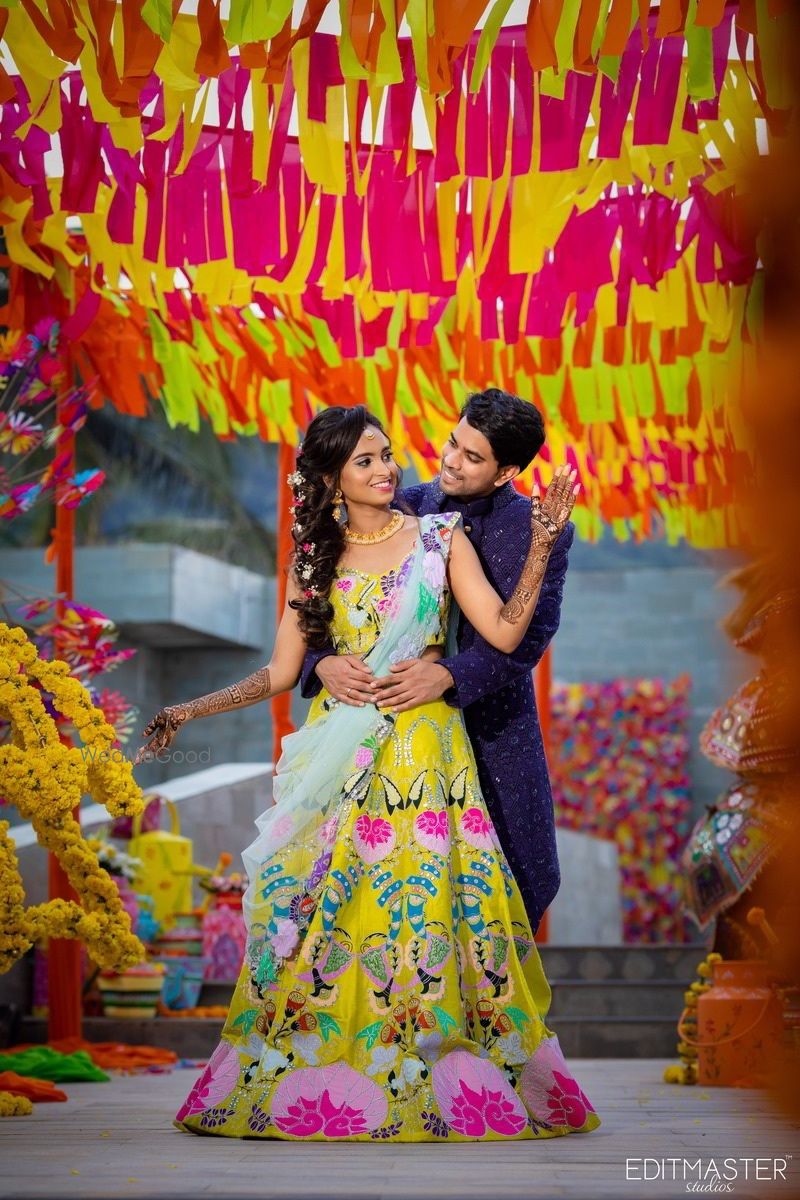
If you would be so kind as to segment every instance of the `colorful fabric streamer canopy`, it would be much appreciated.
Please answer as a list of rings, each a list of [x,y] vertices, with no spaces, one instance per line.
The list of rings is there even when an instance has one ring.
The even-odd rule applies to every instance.
[[[302,21],[293,28],[293,0],[199,0],[195,13],[180,13],[174,0],[128,0],[121,6],[82,0],[22,0],[19,8],[7,2],[0,26],[16,55],[43,78],[55,79],[64,63],[78,63],[98,79],[105,100],[125,117],[136,116],[142,90],[151,74],[166,75],[177,44],[191,46],[186,76],[217,77],[227,69],[236,46],[245,65],[273,84],[284,80],[292,51],[312,37],[329,11],[338,9],[340,32],[336,62],[343,79],[393,85],[408,77],[402,49],[410,44],[416,74],[425,93],[442,96],[454,86],[453,65],[471,42],[477,47],[470,85],[473,91],[479,86],[502,25],[512,7],[512,0],[469,0],[430,0],[339,0],[309,0]],[[591,74],[599,70],[614,79],[632,26],[658,40],[682,36],[687,44],[692,88],[697,95],[705,82],[711,33],[724,19],[725,0],[661,0],[651,30],[649,3],[619,0],[527,0],[524,33],[525,54],[531,69],[552,73],[551,87],[558,89],[558,76],[571,69]],[[788,0],[742,0],[736,21],[742,33],[756,35],[763,69],[770,67],[776,51],[773,21],[788,8]],[[23,38],[28,41],[29,53],[19,55]],[[397,36],[406,25],[411,38]],[[475,32],[484,17],[479,38]]]
[[[187,18],[157,0],[117,7],[62,0],[25,0],[0,16],[18,75],[5,79],[0,127],[0,213],[11,263],[59,286],[78,301],[71,332],[97,367],[109,354],[102,340],[114,320],[173,422],[210,418],[221,437],[243,432],[291,439],[316,404],[365,401],[392,422],[398,413],[418,467],[430,472],[441,435],[465,391],[496,382],[531,398],[547,412],[551,452],[579,463],[588,499],[581,530],[591,537],[609,520],[619,534],[647,535],[657,514],[670,535],[713,546],[737,540],[729,503],[733,471],[745,456],[727,398],[749,366],[757,331],[756,244],[735,185],[744,165],[785,126],[787,102],[779,72],[781,5],[665,2],[653,14],[624,0],[532,2],[526,27],[500,28],[508,3],[495,4],[480,35],[472,31],[484,5],[346,5],[342,37],[314,32],[325,5],[309,5],[307,22],[292,32],[281,4],[231,5],[227,26],[211,0]],[[108,399],[126,411],[147,411],[139,375],[99,369]],[[396,36],[404,14],[412,36]]]

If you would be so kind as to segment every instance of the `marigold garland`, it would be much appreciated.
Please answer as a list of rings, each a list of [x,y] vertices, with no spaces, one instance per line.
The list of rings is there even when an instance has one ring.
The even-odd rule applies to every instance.
[[[663,1079],[665,1083],[685,1085],[693,1085],[697,1083],[697,1063],[698,1053],[696,1047],[685,1040],[681,1031],[687,1030],[696,1037],[698,998],[712,987],[708,981],[712,974],[714,964],[723,960],[718,952],[710,952],[696,968],[698,978],[684,994],[685,1007],[678,1023],[678,1028],[681,1039],[676,1048],[681,1061],[681,1065],[670,1065],[664,1070]]]
[[[12,725],[12,744],[0,747],[0,777],[5,798],[32,824],[40,844],[57,856],[81,903],[59,899],[27,908],[8,822],[0,822],[0,973],[6,971],[33,944],[47,937],[76,937],[83,941],[97,964],[120,972],[145,958],[144,946],[134,934],[113,879],[99,864],[72,814],[84,793],[90,793],[115,816],[130,816],[144,809],[141,790],[133,779],[131,764],[109,753],[117,737],[80,682],[70,676],[67,662],[42,660],[22,629],[0,623],[0,715]],[[71,721],[84,747],[70,747],[61,742],[56,725],[45,709],[40,690],[30,682],[34,679],[51,697],[56,708]]]
[[[30,1115],[33,1110],[33,1105],[29,1098],[9,1092],[0,1092],[0,1117],[6,1117],[22,1115]]]

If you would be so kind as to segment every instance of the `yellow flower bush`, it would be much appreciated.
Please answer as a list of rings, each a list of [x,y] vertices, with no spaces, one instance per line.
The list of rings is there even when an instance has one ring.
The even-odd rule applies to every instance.
[[[0,822],[0,972],[6,971],[33,944],[47,937],[79,937],[97,964],[120,972],[145,958],[144,948],[134,933],[112,877],[103,869],[72,814],[84,793],[90,793],[115,816],[134,815],[143,809],[142,792],[133,777],[131,763],[109,753],[117,736],[80,682],[70,676],[67,662],[42,660],[22,629],[0,623],[0,715],[12,725],[12,744],[0,746],[0,791],[34,827],[40,845],[57,855],[81,903],[60,899],[26,908],[14,845],[8,833],[9,822]],[[64,744],[33,680],[51,696],[55,707],[73,723],[85,750]]]

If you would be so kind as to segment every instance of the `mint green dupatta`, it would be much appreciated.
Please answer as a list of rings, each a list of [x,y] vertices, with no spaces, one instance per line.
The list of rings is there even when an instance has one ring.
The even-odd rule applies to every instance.
[[[371,705],[359,708],[331,701],[324,713],[284,739],[273,785],[274,805],[255,821],[260,834],[242,854],[249,881],[242,903],[248,932],[247,959],[259,984],[275,979],[280,961],[290,956],[313,915],[330,860],[330,852],[341,820],[369,789],[380,747],[393,731],[395,718]],[[393,663],[421,655],[430,635],[437,627],[446,589],[446,565],[452,530],[459,517],[455,514],[421,517],[416,548],[397,577],[397,605],[365,659],[376,677],[386,674]]]

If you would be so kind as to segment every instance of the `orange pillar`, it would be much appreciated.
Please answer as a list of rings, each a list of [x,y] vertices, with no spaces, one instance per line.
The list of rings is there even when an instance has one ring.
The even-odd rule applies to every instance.
[[[81,943],[75,939],[49,939],[47,955],[48,977],[48,1037],[50,1041],[68,1037],[80,1037],[82,1032],[81,969]],[[55,562],[56,591],[69,601],[73,598],[74,576],[74,510],[56,504],[54,532],[56,552]],[[79,902],[56,856],[50,853],[48,861],[48,893],[50,899],[64,899]],[[74,472],[74,436],[70,435],[63,445],[70,453],[69,476]],[[63,615],[63,599],[57,601],[57,613],[60,621]],[[61,419],[61,401],[57,406],[57,420]],[[79,821],[79,809],[74,809],[73,816]],[[56,640],[55,655],[59,656],[60,648]]]
[[[537,707],[545,754],[548,759],[550,754],[552,663],[552,648],[548,646],[534,673],[534,683]],[[538,943],[546,943],[548,939],[548,913],[544,912],[534,940]]]
[[[294,471],[296,457],[294,447],[281,441],[278,454],[276,575],[277,581],[276,628],[281,619],[286,601],[287,571],[293,547],[291,532],[292,518],[291,508],[292,492],[285,478]],[[286,692],[272,699],[271,706],[273,733],[273,763],[277,763],[280,757],[282,738],[294,730],[291,714],[291,692]]]

